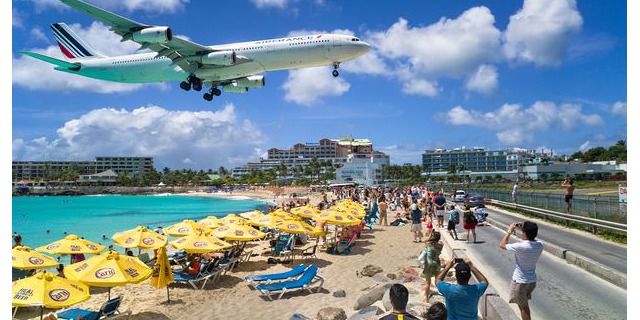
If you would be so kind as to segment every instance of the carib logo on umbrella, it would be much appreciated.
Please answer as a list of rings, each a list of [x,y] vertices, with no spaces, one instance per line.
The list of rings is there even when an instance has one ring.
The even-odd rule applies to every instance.
[[[70,250],[73,251],[80,251],[81,249],[81,247],[76,245],[70,245]]]
[[[187,233],[191,230],[190,229],[186,227],[181,227],[183,228],[180,228],[176,231],[179,233]]]
[[[96,278],[100,279],[104,279],[109,278],[115,275],[115,270],[111,268],[101,268],[97,270],[96,270],[94,274]]]
[[[128,268],[124,270],[130,277],[135,278],[139,276],[139,274],[137,270],[133,268]]]
[[[70,296],[70,292],[64,289],[54,289],[48,292],[48,294],[51,299],[58,302],[62,302],[68,300]]]
[[[87,247],[92,250],[97,250],[100,249],[96,246],[92,244],[86,244],[86,248]]]
[[[40,258],[36,257],[29,257],[28,260],[31,264],[36,265],[40,265],[44,263],[44,260]]]
[[[195,242],[194,241],[193,246],[197,248],[200,247],[206,247],[207,245],[207,243],[203,242]]]
[[[54,243],[49,245],[45,248],[48,250],[52,250],[56,249],[60,247],[60,244],[58,243]]]
[[[155,242],[153,238],[144,238],[142,241],[143,244],[146,245],[151,245]]]

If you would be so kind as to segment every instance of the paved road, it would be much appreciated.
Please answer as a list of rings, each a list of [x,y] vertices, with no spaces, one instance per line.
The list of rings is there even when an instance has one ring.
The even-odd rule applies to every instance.
[[[533,319],[572,319],[581,320],[604,319],[627,319],[627,291],[595,276],[544,251],[537,265],[538,283],[530,303]],[[477,237],[481,243],[461,244],[466,248],[465,253],[477,264],[501,297],[508,299],[508,287],[514,267],[514,253],[500,250],[498,244],[505,232],[492,226],[476,227]],[[519,316],[519,311],[514,304],[510,305]],[[517,241],[512,235],[511,242]]]
[[[587,232],[566,228],[540,220],[535,220],[539,227],[538,238],[545,242],[551,243],[581,255],[624,274],[627,273],[627,246],[603,240]],[[529,218],[503,210],[491,207],[489,210],[489,215],[488,220],[498,226],[501,224],[507,226],[514,221],[522,221]]]

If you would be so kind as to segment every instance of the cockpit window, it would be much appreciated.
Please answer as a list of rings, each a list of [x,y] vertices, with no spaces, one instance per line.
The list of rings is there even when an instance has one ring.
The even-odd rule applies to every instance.
[[[357,38],[351,38],[351,41],[361,41]]]

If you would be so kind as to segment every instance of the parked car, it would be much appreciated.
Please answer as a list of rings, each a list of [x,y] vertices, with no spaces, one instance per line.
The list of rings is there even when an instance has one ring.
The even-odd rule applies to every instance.
[[[463,190],[456,190],[456,192],[454,196],[454,202],[464,202],[467,195],[467,193]]]
[[[491,203],[491,199],[485,197],[479,194],[469,194],[464,198],[464,202],[465,206],[468,205],[472,207],[475,207],[481,204],[485,205]]]

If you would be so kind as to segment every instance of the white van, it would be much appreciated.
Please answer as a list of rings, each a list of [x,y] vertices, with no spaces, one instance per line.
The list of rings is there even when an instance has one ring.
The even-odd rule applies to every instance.
[[[454,202],[464,202],[466,195],[467,195],[465,191],[463,190],[456,190],[456,192],[454,198]]]

